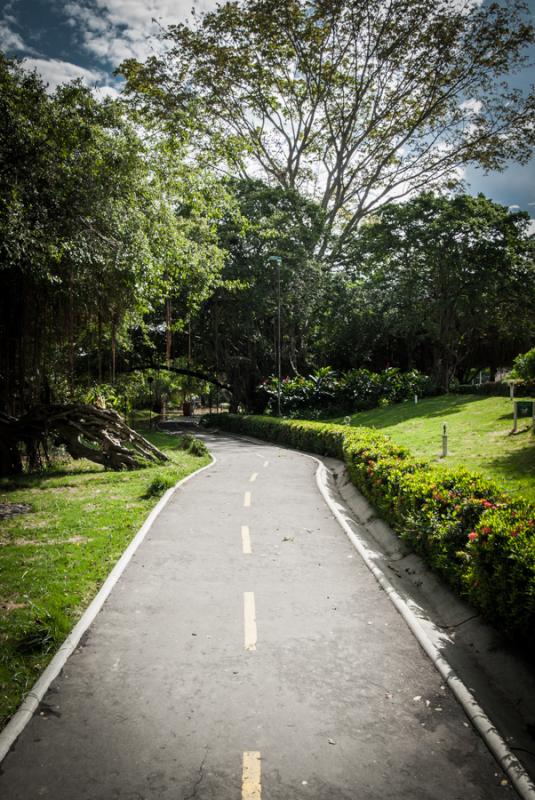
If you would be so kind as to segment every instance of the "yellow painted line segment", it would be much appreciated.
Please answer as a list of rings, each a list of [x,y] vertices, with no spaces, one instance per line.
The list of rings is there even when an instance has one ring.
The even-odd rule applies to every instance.
[[[246,508],[251,506],[251,492],[247,491],[249,492],[245,492],[244,497],[244,502],[243,504]]]
[[[255,482],[258,475],[258,473],[254,473],[251,475],[250,482]]]
[[[256,651],[257,635],[255,601],[254,592],[244,592],[244,646],[247,651]]]
[[[249,751],[243,753],[242,782],[242,800],[261,800],[261,752]]]
[[[251,546],[250,532],[248,526],[241,526],[242,545],[242,549],[244,554],[251,554],[252,551]]]

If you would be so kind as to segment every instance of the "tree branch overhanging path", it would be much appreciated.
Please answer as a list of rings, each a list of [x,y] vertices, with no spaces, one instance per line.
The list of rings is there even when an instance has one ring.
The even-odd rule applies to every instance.
[[[390,201],[428,187],[446,188],[457,180],[457,168],[471,163],[498,170],[510,159],[528,161],[535,138],[535,91],[524,96],[505,82],[503,77],[527,64],[526,46],[535,40],[522,0],[481,7],[475,3],[428,0],[330,0],[312,3],[301,0],[239,0],[223,4],[213,12],[194,17],[194,23],[172,25],[162,36],[168,48],[163,56],[150,58],[144,65],[130,60],[121,65],[131,99],[167,120],[179,121],[181,132],[195,130],[192,146],[209,147],[216,161],[226,161],[238,174],[261,174],[270,182],[315,197],[325,212],[324,234],[319,244],[320,257],[332,254],[363,219]]]

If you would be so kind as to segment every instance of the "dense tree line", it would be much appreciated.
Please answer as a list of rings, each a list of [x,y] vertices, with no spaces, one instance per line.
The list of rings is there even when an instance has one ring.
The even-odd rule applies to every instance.
[[[464,9],[424,1],[314,3],[257,0],[227,3],[194,24],[168,30],[169,53],[144,65],[124,64],[129,101],[99,101],[77,82],[48,93],[39,76],[0,56],[0,408],[19,415],[36,403],[98,397],[94,384],[116,384],[117,376],[152,365],[201,372],[232,386],[234,401],[252,409],[260,402],[257,388],[276,368],[279,345],[284,375],[304,375],[328,365],[338,370],[399,368],[425,371],[442,390],[479,368],[504,366],[535,341],[533,240],[528,235],[528,219],[484,198],[461,195],[454,168],[467,162],[500,167],[508,157],[527,158],[532,140],[533,99],[492,83],[499,70],[523,63],[524,46],[533,39],[533,28],[523,19],[521,3]],[[287,26],[271,26],[272,11],[284,12]],[[475,106],[468,93],[480,91]],[[420,193],[422,185],[439,188]]]
[[[168,297],[179,303],[182,319],[192,313],[217,283],[224,259],[217,240],[216,224],[227,205],[228,196],[221,184],[183,164],[179,151],[160,137],[142,140],[121,102],[97,102],[89,90],[76,83],[59,88],[53,95],[48,95],[40,78],[1,56],[0,63],[0,321],[0,406],[18,414],[35,402],[72,396],[78,381],[114,381],[120,357],[133,348],[132,334],[143,339],[150,335],[151,314],[155,314],[160,325]]]
[[[513,357],[535,339],[535,241],[529,235],[529,216],[523,212],[512,212],[482,196],[459,195],[448,198],[423,193],[409,202],[388,205],[363,225],[345,244],[339,270],[331,278],[332,296],[320,353],[324,362],[345,368],[349,359],[378,368],[387,364],[407,368],[416,367],[432,376],[438,388],[446,391],[453,380],[466,380],[474,369],[489,368],[493,380],[498,367],[511,364]]]
[[[514,356],[535,341],[535,241],[529,235],[529,215],[511,211],[481,196],[458,195],[448,198],[425,193],[407,202],[387,205],[348,238],[335,265],[328,268],[314,256],[322,221],[322,209],[289,190],[273,189],[257,181],[233,183],[242,214],[249,222],[244,229],[224,221],[220,229],[221,242],[229,254],[223,271],[228,282],[206,302],[193,322],[199,357],[225,371],[245,405],[255,406],[256,388],[266,373],[277,373],[277,271],[268,257],[274,253],[281,255],[282,374],[305,375],[327,365],[340,370],[364,367],[379,371],[389,367],[420,370],[431,376],[437,389],[446,391],[454,380],[465,380],[476,370],[510,365]]]

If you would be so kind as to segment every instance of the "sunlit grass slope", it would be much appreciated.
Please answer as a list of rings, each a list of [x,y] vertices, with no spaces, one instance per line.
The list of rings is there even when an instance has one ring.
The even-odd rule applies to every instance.
[[[43,473],[0,482],[0,503],[29,504],[32,511],[1,521],[0,526],[0,727],[16,709],[21,700],[97,591],[141,524],[164,491],[183,477],[210,461],[207,455],[196,456],[181,449],[179,437],[154,432],[146,435],[171,458],[167,465],[150,467],[130,472],[109,472],[89,461],[66,461]]]
[[[423,399],[417,404],[408,402],[354,414],[351,418],[351,424],[376,428],[389,435],[395,441],[407,447],[417,456],[452,467],[461,465],[495,479],[513,494],[522,494],[535,503],[535,436],[526,430],[526,420],[520,420],[518,435],[509,435],[513,425],[513,404],[508,398],[498,397],[481,398],[470,395],[444,395],[439,397]],[[443,423],[447,423],[449,454],[444,460],[441,456]]]

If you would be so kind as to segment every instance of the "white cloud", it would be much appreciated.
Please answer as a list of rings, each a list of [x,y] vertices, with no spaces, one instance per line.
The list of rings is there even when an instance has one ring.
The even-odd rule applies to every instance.
[[[81,44],[87,51],[115,67],[127,58],[145,59],[161,47],[157,37],[161,28],[188,18],[194,6],[196,13],[215,8],[216,0],[92,0],[91,6],[84,5],[78,0],[73,0],[65,5],[64,10],[69,18],[69,24],[79,31]]]
[[[103,81],[106,77],[105,73],[98,70],[90,70],[75,64],[56,59],[30,58],[24,59],[24,65],[26,69],[31,70],[35,69],[41,75],[43,79],[48,85],[49,91],[54,91],[58,85],[77,79],[81,79],[87,86],[92,86]],[[100,87],[102,90],[106,87]]]
[[[120,98],[120,91],[116,87],[109,85],[105,85],[101,86],[94,88],[92,93],[97,99],[102,100],[107,98],[116,99]]]
[[[462,102],[459,107],[470,114],[476,114],[480,112],[483,107],[483,102],[475,98],[471,98]]]
[[[6,52],[13,51],[18,51],[25,50],[26,48],[24,41],[18,33],[10,28],[7,21],[2,21],[0,24],[0,49]]]

